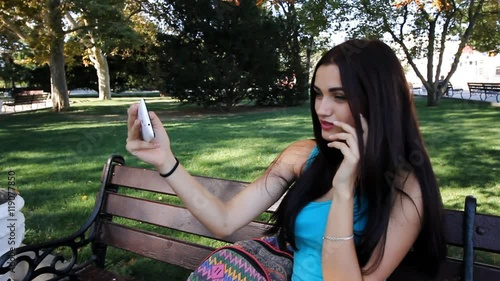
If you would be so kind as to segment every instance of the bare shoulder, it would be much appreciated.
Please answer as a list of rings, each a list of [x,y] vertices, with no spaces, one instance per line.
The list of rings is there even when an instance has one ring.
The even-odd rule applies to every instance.
[[[288,146],[285,150],[286,151],[292,151],[300,153],[307,153],[309,156],[309,154],[316,145],[316,143],[314,140],[310,139],[303,139],[305,140],[301,140],[294,142]]]
[[[423,200],[421,186],[419,182],[417,177],[414,172],[406,172],[406,175],[400,178],[404,179],[401,183],[402,192],[396,192],[395,197],[394,204],[392,212],[392,217],[394,217],[394,214],[402,215],[402,218],[410,220],[414,222],[421,220],[423,213]]]
[[[403,184],[403,190],[411,197],[413,197],[420,198],[422,194],[421,187],[417,177],[414,172],[409,172],[405,182]]]
[[[299,176],[303,167],[317,143],[313,140],[301,140],[295,142],[291,144],[285,149],[277,160],[278,165],[282,164],[286,164],[287,166],[292,165],[295,176]]]
[[[286,147],[283,151],[280,156],[280,158],[289,159],[300,159],[305,157],[306,161],[313,149],[316,145],[315,141],[313,140],[308,139],[306,140],[300,140],[293,143]]]

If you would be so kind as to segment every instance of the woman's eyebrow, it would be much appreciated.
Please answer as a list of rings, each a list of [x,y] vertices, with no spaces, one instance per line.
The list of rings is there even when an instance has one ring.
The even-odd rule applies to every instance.
[[[331,87],[333,88],[328,88],[328,92],[332,93],[335,92],[343,92],[344,90],[344,88],[342,87]],[[318,87],[314,85],[313,87],[316,91],[321,92],[321,91]]]
[[[328,92],[343,92],[344,90],[344,88],[342,87],[333,87],[331,88],[330,89],[329,87]]]

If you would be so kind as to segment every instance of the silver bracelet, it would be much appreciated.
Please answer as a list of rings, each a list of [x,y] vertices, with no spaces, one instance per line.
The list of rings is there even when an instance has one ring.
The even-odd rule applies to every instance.
[[[327,236],[323,236],[323,240],[334,241],[334,242],[337,241],[346,241],[351,239],[355,236],[354,235],[353,233],[352,235],[344,237],[337,237]]]

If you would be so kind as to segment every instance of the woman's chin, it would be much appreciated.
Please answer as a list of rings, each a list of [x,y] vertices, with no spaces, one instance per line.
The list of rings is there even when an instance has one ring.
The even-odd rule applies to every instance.
[[[336,133],[330,130],[326,131],[327,130],[322,130],[321,134],[323,139],[328,142],[332,142],[331,141],[330,135],[331,136]]]

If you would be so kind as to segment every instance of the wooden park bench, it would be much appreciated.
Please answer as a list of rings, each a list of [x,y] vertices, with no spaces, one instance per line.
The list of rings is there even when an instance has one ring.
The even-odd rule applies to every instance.
[[[453,87],[452,83],[448,82],[445,90],[443,96],[449,97],[453,97],[456,92],[458,96],[459,94],[462,99],[463,97],[463,89],[461,88],[457,88]]]
[[[500,83],[482,83],[470,82],[469,81],[468,86],[471,98],[474,95],[479,95],[480,99],[486,101],[489,95],[490,96],[495,96],[496,98],[496,102],[500,102],[499,98],[500,94]]]
[[[14,262],[23,262],[30,265],[24,281],[30,280],[42,274],[53,274],[53,280],[67,279],[72,280],[113,281],[128,280],[106,270],[105,266],[107,247],[113,247],[133,252],[148,258],[157,260],[191,270],[195,269],[213,249],[205,244],[194,243],[184,233],[215,239],[181,204],[164,202],[158,199],[158,194],[173,199],[177,197],[155,170],[125,166],[123,156],[112,156],[108,160],[103,170],[100,187],[92,214],[88,220],[79,230],[69,237],[36,245],[23,246],[15,250],[16,258]],[[474,197],[467,197],[464,211],[446,210],[445,216],[446,238],[448,244],[463,249],[463,259],[447,258],[440,268],[438,276],[434,280],[473,280],[477,281],[500,280],[500,270],[498,266],[478,264],[474,262],[474,250],[480,250],[491,253],[500,253],[500,244],[497,239],[500,235],[500,217],[476,213],[476,202]],[[211,192],[223,200],[228,200],[246,186],[245,182],[203,177],[195,177]],[[262,236],[262,231],[268,227],[266,223],[254,221],[229,236],[217,240],[230,243],[241,240]],[[411,257],[411,252],[388,280],[426,280],[409,261]],[[59,265],[55,262],[44,266],[39,264],[50,254],[53,261],[63,262],[63,256],[56,251],[63,246],[71,250],[71,259],[64,259],[68,262]],[[92,253],[90,260],[78,264],[80,248],[91,245]],[[15,254],[9,252],[0,257],[0,275],[9,271],[10,267],[4,264]],[[144,229],[144,225],[153,225],[160,230],[170,229],[168,234]],[[132,220],[140,223],[123,223]],[[166,274],[164,280],[172,281]],[[276,205],[268,211],[274,212]],[[199,201],[200,209],[204,202]]]
[[[14,112],[16,112],[16,106],[20,105],[21,106],[21,110],[24,110],[24,106],[29,106],[31,110],[32,108],[33,110],[33,105],[37,105],[37,107],[42,104],[45,106],[47,101],[48,95],[49,94],[44,94],[43,90],[27,90],[15,95],[15,96],[13,101],[9,103],[4,103],[4,106],[11,107],[13,107]]]

